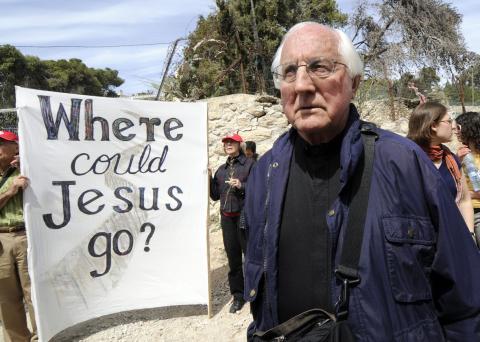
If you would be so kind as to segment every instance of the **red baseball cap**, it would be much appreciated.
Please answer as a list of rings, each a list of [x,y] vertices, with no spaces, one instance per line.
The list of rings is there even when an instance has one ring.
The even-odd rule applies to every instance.
[[[244,141],[243,140],[241,136],[235,133],[229,133],[223,138],[222,139],[223,144],[226,140],[232,140],[240,143]]]
[[[8,141],[18,142],[18,137],[15,133],[8,131],[0,130],[0,139],[2,139]]]

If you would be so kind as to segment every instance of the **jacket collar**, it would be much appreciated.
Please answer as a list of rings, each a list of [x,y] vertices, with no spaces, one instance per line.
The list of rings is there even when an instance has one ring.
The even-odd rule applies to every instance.
[[[356,107],[352,104],[350,104],[349,117],[342,133],[343,137],[341,145],[340,160],[341,168],[340,177],[341,187],[343,188],[352,176],[358,164],[363,152],[363,144],[361,139],[360,126],[360,118]],[[298,133],[293,127],[288,132],[279,138],[272,148],[272,161],[284,160],[285,156],[289,156],[290,160],[293,152],[293,145]]]
[[[360,126],[361,124],[358,112],[356,108],[353,104],[350,104],[350,111],[348,120],[344,131],[345,133],[342,143],[340,161],[341,166],[340,181],[342,185],[342,189],[348,181],[353,175],[363,153],[363,143],[361,137]]]
[[[247,158],[244,153],[240,153],[238,156],[233,158],[233,162],[235,163],[236,162],[241,163],[239,164],[244,165],[247,159]],[[229,163],[228,162],[230,159],[230,157],[228,157],[224,167],[227,168]]]

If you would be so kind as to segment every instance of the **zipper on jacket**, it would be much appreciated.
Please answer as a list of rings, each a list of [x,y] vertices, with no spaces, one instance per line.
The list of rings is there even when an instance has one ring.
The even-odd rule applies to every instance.
[[[335,303],[332,303],[332,294],[334,290],[333,286],[332,277],[332,272],[334,272],[334,262],[335,258],[332,254],[333,249],[331,244],[333,243],[332,238],[331,227],[327,224],[327,232],[326,236],[327,240],[327,266],[328,264],[327,271],[327,283],[328,285],[326,289],[327,291],[327,295],[329,307],[328,310],[333,309],[333,312],[335,312]]]
[[[229,164],[227,171],[229,177],[229,181],[232,179],[235,173],[234,163],[232,162],[233,163]],[[228,197],[232,189],[232,185],[231,187],[230,183],[225,196],[225,200],[222,211],[225,211],[226,207],[227,207]]]
[[[265,211],[265,222],[263,236],[264,266],[264,277],[265,293],[264,297],[266,305],[267,305],[267,309],[272,313],[271,307],[268,298],[267,287],[268,289],[267,274],[267,270],[266,241],[266,237],[268,222],[268,211],[270,195],[270,178],[272,166],[272,163],[270,163],[268,168],[266,184],[267,184],[267,192],[266,196],[264,209]]]
[[[230,194],[231,187],[229,184],[229,188],[227,190],[225,197],[225,201],[223,206],[222,211],[226,211],[225,210],[227,206],[227,202],[229,194]]]

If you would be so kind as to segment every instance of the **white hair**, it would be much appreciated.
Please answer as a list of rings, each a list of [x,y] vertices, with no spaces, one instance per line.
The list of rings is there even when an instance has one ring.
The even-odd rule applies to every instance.
[[[308,21],[310,22],[302,22],[297,24],[290,28],[284,36],[280,45],[277,49],[271,67],[272,74],[278,65],[279,67],[283,46],[288,36],[295,31],[307,25],[318,25],[330,30],[338,35],[338,52],[342,59],[347,66],[348,74],[352,79],[358,76],[363,76],[363,63],[351,40],[343,31],[324,25],[314,22]],[[280,85],[277,79],[274,79],[275,88],[280,89]]]

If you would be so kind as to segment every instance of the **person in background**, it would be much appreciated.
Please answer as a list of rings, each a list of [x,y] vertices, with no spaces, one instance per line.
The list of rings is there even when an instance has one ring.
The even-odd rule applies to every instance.
[[[347,276],[339,268],[349,216],[352,188],[362,162],[364,151],[361,135],[362,124],[356,107],[351,103],[359,86],[364,66],[350,39],[341,31],[317,23],[307,22],[295,25],[286,33],[271,66],[275,85],[280,91],[283,110],[292,128],[275,141],[272,148],[256,163],[249,177],[244,210],[247,239],[245,262],[245,299],[251,303],[253,321],[247,330],[247,338],[252,341],[254,332],[264,332],[309,309],[318,308],[332,312],[341,307],[346,292],[350,293],[346,321],[357,341],[480,341],[480,254],[472,240],[462,217],[442,177],[419,146],[410,140],[393,133],[369,125],[376,136],[370,191],[357,273]]]
[[[474,112],[466,112],[466,113],[459,115],[455,120],[457,124],[457,135],[458,139],[462,144],[457,151],[457,155],[462,162],[464,172],[467,173],[467,183],[471,198],[474,211],[474,236],[479,247],[480,247],[480,190],[478,190],[480,183],[480,175],[479,171],[480,167],[480,113]],[[468,173],[465,157],[467,154],[471,155],[475,174],[471,176]],[[476,182],[477,191],[474,190],[473,183]],[[477,178],[472,181],[469,177],[473,177]]]
[[[427,154],[440,173],[445,183],[447,189],[454,199],[465,221],[470,232],[474,231],[473,207],[465,176],[461,169],[461,162],[444,144],[452,141],[454,131],[453,126],[454,121],[449,115],[445,106],[437,102],[428,102],[418,105],[410,116],[407,137],[417,143]]]
[[[22,192],[28,185],[28,179],[20,174],[18,168],[18,136],[10,131],[0,131],[0,171],[2,175],[0,190],[0,316],[3,327],[5,342],[18,342],[37,341],[36,322],[31,297],[31,286],[27,262],[27,242],[23,214],[23,199]],[[32,332],[28,330],[24,301],[28,309],[28,312],[32,327]]]
[[[239,134],[229,134],[222,139],[224,150],[228,157],[225,163],[218,168],[213,178],[209,168],[210,178],[210,198],[215,201],[220,199],[220,207],[221,225],[224,245],[228,260],[229,269],[228,276],[230,291],[233,297],[233,302],[230,308],[230,313],[234,313],[242,309],[245,302],[243,298],[244,284],[242,257],[242,253],[245,253],[245,241],[244,230],[240,226],[240,215],[244,205],[245,187],[251,169],[255,160],[246,157],[240,146],[243,140]]]
[[[256,161],[257,161],[259,156],[257,152],[256,154],[256,143],[253,141],[246,141],[245,144],[245,155],[250,158],[252,158]]]

